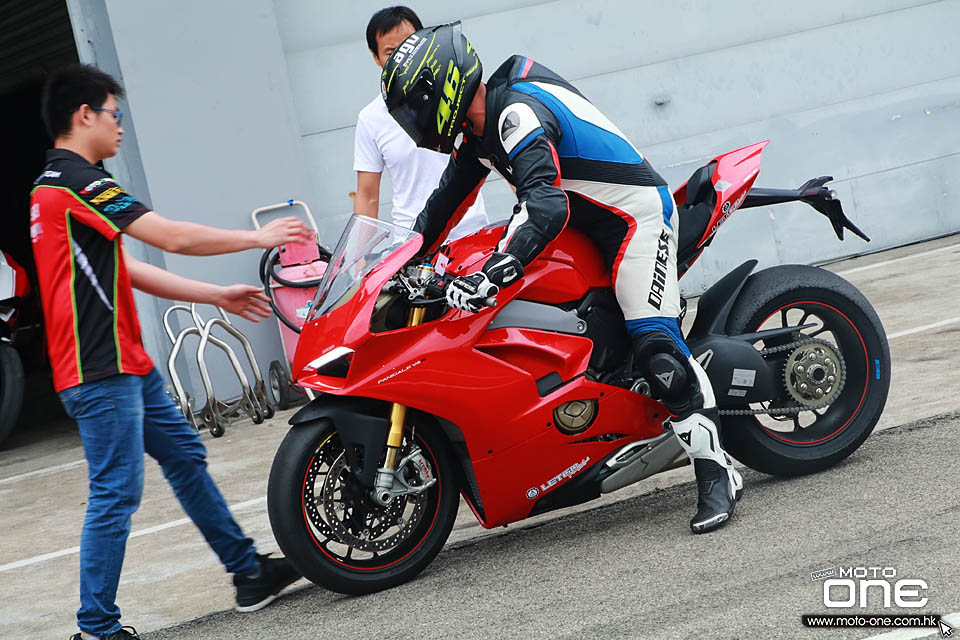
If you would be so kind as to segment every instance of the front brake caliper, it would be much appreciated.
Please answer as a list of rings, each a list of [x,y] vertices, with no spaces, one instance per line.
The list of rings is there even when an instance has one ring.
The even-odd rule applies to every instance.
[[[397,465],[395,470],[384,468],[379,468],[372,497],[375,502],[383,506],[387,505],[396,497],[404,495],[418,495],[435,484],[437,480],[430,465],[417,445],[413,445],[410,451]],[[405,474],[408,467],[412,476],[413,484],[407,481]]]

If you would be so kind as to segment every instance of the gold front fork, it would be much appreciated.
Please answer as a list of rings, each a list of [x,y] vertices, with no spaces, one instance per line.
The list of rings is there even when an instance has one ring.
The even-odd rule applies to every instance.
[[[393,403],[390,418],[390,429],[387,440],[387,449],[384,467],[391,470],[395,469],[397,455],[402,445],[405,418],[407,407],[401,404]],[[426,311],[426,307],[412,307],[409,314],[407,327],[415,327],[422,323]]]

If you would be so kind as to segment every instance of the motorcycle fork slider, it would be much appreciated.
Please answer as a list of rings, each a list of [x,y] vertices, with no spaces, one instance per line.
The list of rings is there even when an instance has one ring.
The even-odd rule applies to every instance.
[[[390,424],[390,430],[387,439],[387,447],[384,467],[391,470],[395,469],[396,462],[398,453],[402,445],[404,425],[407,407],[394,402],[391,409]],[[426,312],[426,307],[413,307],[410,311],[407,327],[414,327],[421,324]]]

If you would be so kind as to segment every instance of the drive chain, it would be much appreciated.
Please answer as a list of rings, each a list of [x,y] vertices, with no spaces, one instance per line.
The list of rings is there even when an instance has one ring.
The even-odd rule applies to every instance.
[[[782,416],[796,415],[804,411],[811,411],[823,408],[830,405],[842,391],[845,383],[846,373],[845,364],[841,356],[839,360],[839,378],[837,382],[837,389],[821,402],[815,405],[805,406],[781,407],[754,409],[720,409],[718,413],[722,416],[736,416],[759,415]],[[766,348],[760,351],[761,356],[765,356],[786,351],[790,351],[814,343],[826,344],[831,350],[836,351],[836,347],[832,343],[812,337],[805,337],[797,341],[776,347]],[[787,384],[786,379],[783,384]]]

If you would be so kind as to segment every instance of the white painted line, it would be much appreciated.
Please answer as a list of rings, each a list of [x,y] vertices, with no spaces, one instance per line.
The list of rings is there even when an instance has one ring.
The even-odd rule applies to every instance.
[[[905,628],[865,638],[864,640],[912,640],[920,638],[935,637],[940,637],[940,632],[938,628],[924,627],[926,628]],[[941,616],[941,620],[951,626],[955,630],[960,631],[960,612],[955,612],[947,615]]]
[[[0,566],[0,573],[62,557],[79,553],[80,547],[73,547],[45,554],[6,564]],[[134,538],[155,533],[191,522],[189,518],[183,518],[131,533],[129,537]],[[266,503],[266,496],[230,506],[231,512]]]
[[[0,573],[7,571],[61,557],[73,554],[78,553],[80,549],[79,547],[73,547],[58,551],[11,563],[0,565]]]
[[[960,317],[953,317],[934,323],[917,327],[910,329],[887,335],[888,340],[914,334],[960,322]]]
[[[896,258],[891,259],[858,267],[856,267],[836,272],[837,275],[844,276],[851,274],[873,269],[899,262],[927,256],[953,250],[953,251],[960,250],[960,243],[951,245]]]
[[[86,462],[83,460],[79,460],[73,462],[52,466],[13,476],[6,478],[0,479],[0,485],[8,484],[31,477],[45,475],[52,473],[77,467],[82,465]]]

